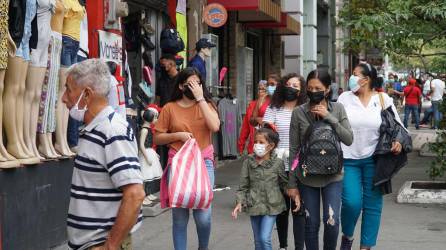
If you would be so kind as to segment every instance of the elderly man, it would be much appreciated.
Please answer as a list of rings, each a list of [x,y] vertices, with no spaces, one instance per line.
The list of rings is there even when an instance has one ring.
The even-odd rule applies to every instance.
[[[145,195],[138,157],[137,143],[133,132],[128,123],[108,105],[107,96],[110,90],[110,73],[106,64],[98,59],[90,59],[72,66],[67,74],[66,90],[62,99],[70,111],[70,116],[74,119],[84,122],[85,126],[80,132],[78,155],[75,159],[75,167],[73,172],[70,203],[67,223],[68,227],[69,247],[73,249],[79,249],[100,250],[131,249],[131,241],[130,234],[137,230],[141,223],[142,217],[140,208]]]

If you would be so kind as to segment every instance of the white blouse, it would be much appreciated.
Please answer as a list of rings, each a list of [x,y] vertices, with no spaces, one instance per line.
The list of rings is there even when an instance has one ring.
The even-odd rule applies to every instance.
[[[380,102],[379,94],[373,95],[366,108],[357,96],[350,91],[349,91],[339,95],[338,102],[344,105],[353,133],[353,144],[350,146],[342,145],[343,154],[345,159],[364,159],[372,156],[378,143],[379,137],[380,136],[379,129],[382,122],[381,115],[381,110],[382,110]],[[391,106],[398,122],[401,123],[398,113],[393,103],[393,99],[383,92],[385,108]]]

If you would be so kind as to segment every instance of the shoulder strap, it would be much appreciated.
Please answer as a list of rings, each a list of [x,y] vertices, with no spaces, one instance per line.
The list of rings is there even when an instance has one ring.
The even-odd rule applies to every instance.
[[[382,93],[379,93],[380,105],[381,103],[382,110],[386,109],[385,108],[385,105],[384,98]]]
[[[413,92],[414,88],[414,86],[412,86],[412,87],[407,94],[407,95],[404,96],[407,97]]]

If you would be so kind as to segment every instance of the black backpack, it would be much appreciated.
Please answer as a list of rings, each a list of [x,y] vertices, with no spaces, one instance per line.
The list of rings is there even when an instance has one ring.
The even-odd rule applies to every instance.
[[[160,46],[163,53],[176,54],[184,50],[185,46],[183,41],[178,32],[176,29],[165,29],[161,31],[160,42]]]
[[[315,123],[312,118],[310,120],[311,124],[306,133],[299,154],[299,163],[303,176],[312,175],[331,175],[340,173],[342,171],[343,163],[343,156],[340,139],[336,132],[331,125],[324,121],[315,121]]]

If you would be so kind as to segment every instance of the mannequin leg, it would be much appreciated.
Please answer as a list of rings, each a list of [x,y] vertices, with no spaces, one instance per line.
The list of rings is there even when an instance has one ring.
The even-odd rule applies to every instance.
[[[54,155],[58,158],[62,157],[63,156],[59,154],[55,148],[53,142],[53,135],[52,133],[48,133],[44,135],[47,137],[47,141],[49,142],[49,146],[52,153]]]
[[[20,76],[19,86],[19,90],[18,94],[16,98],[17,112],[17,124],[18,126],[17,131],[19,139],[20,142],[26,154],[31,157],[33,154],[32,152],[27,146],[24,139],[24,130],[25,112],[29,113],[31,109],[25,109],[25,99],[26,79],[27,73],[29,66],[29,62],[25,61],[23,65],[23,70],[21,75]]]
[[[51,133],[38,133],[39,146],[38,147],[39,153],[40,153],[46,158],[52,159],[56,159],[61,156],[57,154],[56,154],[52,144],[52,139],[50,142],[49,138],[51,138]]]
[[[4,124],[5,130],[8,143],[7,144],[7,149],[10,154],[17,158],[22,159],[28,158],[28,155],[24,151],[20,142],[18,134],[17,113],[20,111],[17,106],[16,100],[19,92],[19,88],[20,74],[24,74],[23,67],[23,59],[16,57],[12,58],[9,58],[8,65],[8,69],[6,72],[3,103],[3,116],[8,117],[8,119],[3,120]]]
[[[25,113],[24,120],[24,137],[27,148],[31,150],[34,156],[43,159],[40,155],[37,149],[36,140],[37,126],[39,110],[39,104],[42,86],[45,76],[46,68],[38,67],[33,67],[29,67],[26,82],[25,98],[24,103],[25,110],[30,110],[30,113]]]
[[[56,141],[54,146],[57,151],[63,156],[72,156],[73,154],[69,149],[67,141],[67,136],[68,110],[64,104],[63,104],[61,99],[63,94],[65,90],[66,74],[67,68],[61,68],[60,71],[59,85],[59,89],[58,100],[56,110]]]

